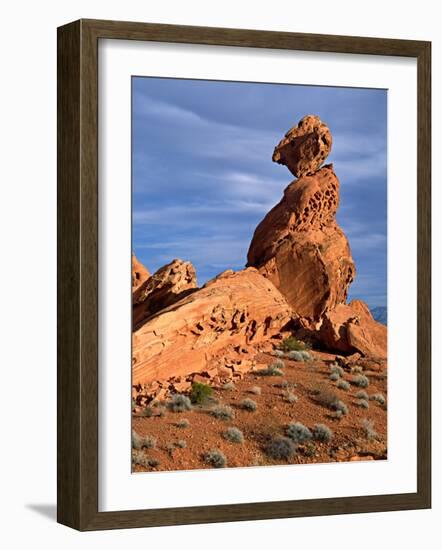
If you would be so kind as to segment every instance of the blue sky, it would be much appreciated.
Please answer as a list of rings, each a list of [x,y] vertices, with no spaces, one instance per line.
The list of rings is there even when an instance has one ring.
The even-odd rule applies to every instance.
[[[271,161],[273,149],[287,130],[307,114],[316,114],[330,126],[333,138],[333,150],[326,162],[332,162],[341,185],[341,200],[337,218],[349,240],[357,271],[356,279],[350,288],[350,298],[362,298],[372,307],[386,305],[387,209],[387,94],[385,90],[249,83],[133,77],[132,93],[133,251],[152,273],[175,258],[191,261],[196,268],[199,285],[226,269],[242,269],[246,262],[247,251],[255,228],[265,215],[281,199],[284,188],[294,179],[287,168]]]

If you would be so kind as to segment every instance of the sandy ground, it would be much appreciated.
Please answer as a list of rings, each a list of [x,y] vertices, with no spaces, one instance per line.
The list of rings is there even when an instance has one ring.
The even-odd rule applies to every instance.
[[[362,389],[370,395],[381,393],[387,398],[387,381],[386,370],[380,372],[366,370],[362,373],[369,378],[370,384],[366,389],[351,385],[348,391],[337,388],[336,382],[329,379],[331,359],[314,353],[315,361],[302,363],[284,359],[283,376],[263,376],[254,372],[246,373],[243,378],[234,382],[234,389],[214,387],[211,402],[193,407],[192,411],[180,412],[166,411],[163,416],[144,417],[133,415],[133,431],[142,436],[150,436],[156,439],[155,448],[141,450],[141,455],[159,462],[156,466],[133,465],[133,472],[154,470],[160,471],[200,469],[213,467],[205,461],[205,453],[214,449],[221,451],[227,459],[227,467],[236,467],[284,464],[319,463],[355,460],[381,460],[387,458],[387,406],[370,399],[368,410],[359,406],[356,393]],[[328,443],[313,441],[299,445],[295,454],[287,460],[270,458],[265,451],[268,440],[277,435],[285,435],[287,425],[292,422],[300,422],[312,430],[315,424],[322,423],[329,427],[334,434]],[[320,399],[324,391],[333,393],[348,406],[348,413],[338,418]],[[226,421],[213,417],[209,411],[216,405],[229,405],[234,411],[234,419]],[[233,426],[239,428],[244,436],[244,443],[233,443],[223,437],[226,429]],[[240,403],[245,398],[253,399],[257,405],[256,411],[250,412],[241,408]],[[370,420],[377,435],[368,439],[362,426],[364,419]],[[265,354],[260,357],[260,363],[272,363],[276,358]],[[354,376],[347,368],[342,378],[350,382]],[[293,404],[287,399],[287,389],[298,398]],[[185,418],[189,421],[188,427],[178,427],[177,423]],[[260,396],[250,392],[257,385],[261,390]],[[183,442],[184,448],[178,447],[177,442]]]

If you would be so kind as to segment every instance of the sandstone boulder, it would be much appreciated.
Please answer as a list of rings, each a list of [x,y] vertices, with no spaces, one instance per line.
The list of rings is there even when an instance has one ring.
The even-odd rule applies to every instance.
[[[327,125],[322,122],[318,116],[312,115],[307,115],[301,119],[299,123],[288,131],[285,136],[276,147],[273,154],[272,160],[287,167],[294,176],[299,177],[313,173],[322,165],[329,154],[332,146],[332,137]]]
[[[323,318],[322,324],[317,334],[318,340],[329,349],[346,353],[353,353],[357,352],[366,357],[375,358],[381,360],[387,358],[387,327],[373,319],[368,307],[365,303],[359,300],[354,300],[347,305],[343,304],[338,305],[335,309],[326,312]]]
[[[197,288],[196,272],[192,264],[179,259],[175,259],[170,263],[162,267],[141,285],[136,290],[133,294],[133,327],[135,328],[158,311],[176,302]]]
[[[142,285],[150,276],[149,272],[144,265],[139,262],[134,254],[132,252],[132,291],[134,291]]]
[[[227,271],[207,283],[201,288],[183,298],[150,318],[133,332],[133,384],[144,384],[156,380],[165,380],[173,377],[186,376],[191,373],[202,372],[226,365],[239,365],[238,361],[246,360],[255,346],[277,334],[291,321],[291,309],[284,298],[271,282],[265,278],[255,269],[250,268],[239,272]],[[244,348],[248,353],[243,354]]]
[[[278,288],[298,315],[303,319],[306,326],[315,327],[325,312],[346,301],[349,286],[354,279],[355,269],[349,245],[346,237],[336,222],[335,216],[339,203],[339,182],[331,165],[327,165],[312,175],[302,177],[294,181],[285,189],[283,199],[265,216],[256,229],[248,253],[248,266],[254,266]]]

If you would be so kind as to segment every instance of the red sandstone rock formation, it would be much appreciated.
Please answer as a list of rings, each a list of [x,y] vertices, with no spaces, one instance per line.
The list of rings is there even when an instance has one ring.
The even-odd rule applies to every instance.
[[[330,164],[320,168],[331,149],[331,134],[326,125],[316,116],[308,115],[289,131],[275,149],[272,160],[286,166],[298,178],[285,189],[283,198],[265,217],[256,229],[248,253],[248,266],[254,266],[279,289],[300,318],[301,324],[305,329],[316,331],[316,338],[330,349],[348,354],[358,353],[364,356],[385,358],[387,347],[387,328],[374,321],[366,304],[357,300],[346,306],[348,289],[355,276],[355,269],[347,238],[338,225],[335,218],[339,202],[339,182]]]
[[[194,292],[150,318],[133,333],[133,384],[144,384],[157,380],[163,380],[195,373],[226,369],[226,365],[238,365],[238,369],[252,367],[253,354],[249,354],[257,346],[280,332],[291,321],[291,309],[279,291],[255,269],[250,268],[239,272],[227,271],[210,281],[202,288]]]
[[[353,353],[358,352],[364,356],[368,356],[374,358],[385,359],[387,356],[387,327],[384,325],[375,321],[372,316],[367,305],[362,301],[358,300],[354,300],[347,305],[343,304],[339,305],[331,311],[327,311],[323,317],[323,321],[318,333],[318,337],[321,342],[330,349],[340,351],[344,353]]]
[[[145,267],[145,266],[138,261],[135,255],[132,252],[132,291],[136,290],[140,286],[150,277],[150,273]]]
[[[288,131],[285,136],[276,147],[273,154],[272,160],[280,164],[286,165],[293,175],[297,177],[301,177],[305,175],[314,173],[323,163],[331,151],[332,141],[331,133],[326,125],[322,122],[318,116],[312,115],[307,115],[301,119],[299,123]]]
[[[347,238],[337,224],[335,218],[339,202],[339,182],[330,164],[313,174],[294,181],[285,189],[283,199],[265,217],[256,229],[248,253],[248,266],[254,266],[278,288],[298,315],[303,319],[306,326],[317,326],[325,312],[346,301],[348,288],[354,278],[355,270]]]
[[[133,324],[134,328],[157,312],[171,305],[187,295],[197,288],[196,272],[193,266],[190,262],[185,262],[179,259],[175,259],[170,263],[162,267],[133,292]]]

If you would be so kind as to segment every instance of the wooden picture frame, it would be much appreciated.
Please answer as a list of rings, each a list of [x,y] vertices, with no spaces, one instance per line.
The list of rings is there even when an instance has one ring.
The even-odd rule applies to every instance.
[[[431,46],[430,42],[216,28],[94,20],[80,20],[58,28],[58,380],[58,522],[79,530],[91,530],[232,521],[429,508],[431,504],[431,382],[430,377],[431,335],[430,209],[431,129]],[[417,200],[418,222],[418,305],[417,448],[417,492],[413,493],[224,505],[108,512],[98,512],[98,206],[98,123],[98,43],[99,39],[115,39],[311,51],[417,58],[418,82],[418,191]]]

